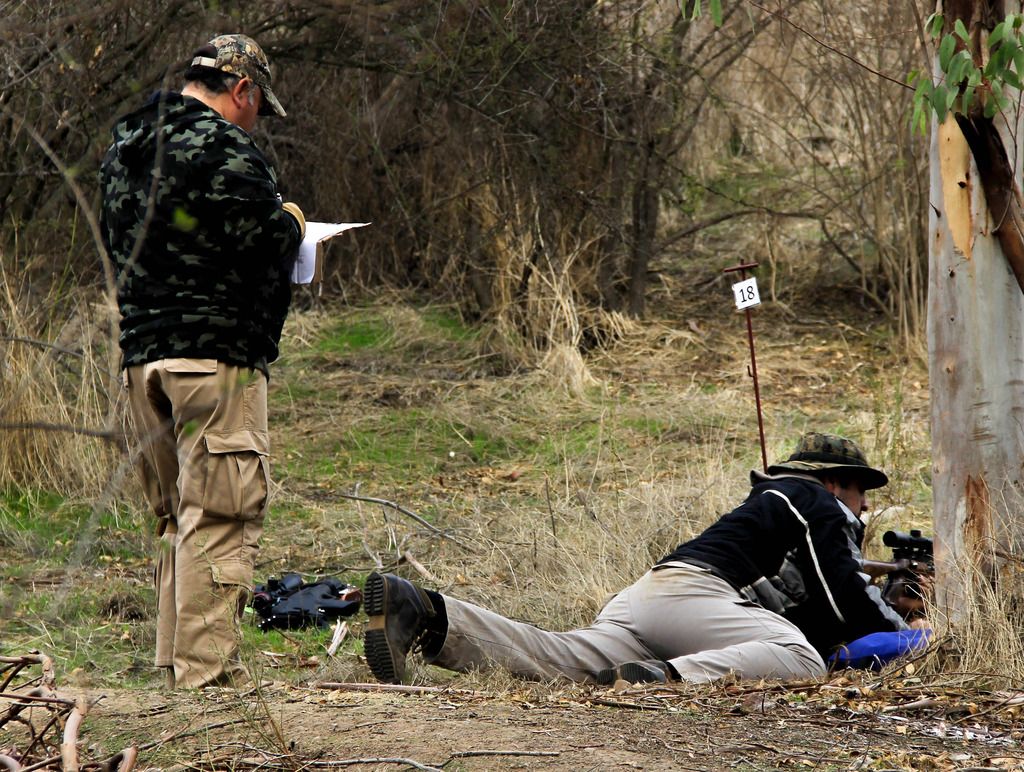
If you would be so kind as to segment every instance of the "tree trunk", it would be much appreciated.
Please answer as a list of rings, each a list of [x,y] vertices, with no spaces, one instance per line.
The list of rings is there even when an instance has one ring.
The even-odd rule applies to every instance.
[[[972,155],[972,149],[953,116],[933,129],[931,146],[929,310],[928,331],[932,404],[933,485],[937,573],[936,600],[938,611],[954,622],[963,619],[972,591],[969,579],[979,577],[999,585],[1004,593],[1015,593],[1014,586],[1002,583],[1015,564],[1005,558],[1021,551],[1024,540],[1022,465],[1024,458],[1024,298],[999,237],[1012,236],[1007,205],[1020,181],[1020,169],[994,163],[991,155]],[[972,137],[990,147],[992,139]],[[1004,134],[1003,143],[1014,142]],[[1019,149],[1009,157],[1020,158]]]
[[[630,277],[627,306],[630,315],[641,319],[644,314],[649,264],[652,259],[660,209],[659,198],[663,184],[662,171],[664,163],[659,156],[655,141],[651,139],[646,148],[646,155],[642,163],[641,170],[634,184],[632,238],[629,272]]]

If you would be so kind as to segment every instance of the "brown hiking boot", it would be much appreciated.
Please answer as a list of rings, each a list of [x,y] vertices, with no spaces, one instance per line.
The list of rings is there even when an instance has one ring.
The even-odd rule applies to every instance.
[[[407,655],[420,641],[427,630],[427,620],[434,617],[436,613],[432,603],[424,590],[411,582],[391,574],[381,574],[374,572],[368,576],[363,593],[364,606],[369,619],[364,638],[364,652],[369,666],[373,674],[379,681],[387,683],[401,683],[405,677]]]

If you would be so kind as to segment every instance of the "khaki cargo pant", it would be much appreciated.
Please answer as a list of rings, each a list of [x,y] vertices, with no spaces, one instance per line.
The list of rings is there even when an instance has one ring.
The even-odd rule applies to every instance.
[[[127,368],[125,375],[132,416],[142,448],[141,479],[153,511],[160,519],[155,578],[157,597],[156,666],[168,668],[170,685],[188,687],[241,683],[249,678],[239,658],[240,617],[252,586],[254,565],[269,497],[269,483],[266,378],[260,371],[221,363],[211,359],[166,359]]]
[[[593,682],[598,672],[630,661],[653,659],[669,661],[686,682],[709,682],[732,673],[741,678],[805,679],[825,674],[825,664],[798,628],[782,617],[742,598],[728,583],[698,567],[676,564],[656,567],[611,600],[591,626],[567,632],[548,632],[524,623],[510,620],[480,607],[444,596],[449,628],[443,648],[430,663],[457,671],[500,666],[519,676],[537,679],[564,677],[580,682]]]

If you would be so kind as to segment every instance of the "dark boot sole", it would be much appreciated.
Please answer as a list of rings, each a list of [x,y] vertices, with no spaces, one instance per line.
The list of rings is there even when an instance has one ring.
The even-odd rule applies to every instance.
[[[364,609],[369,617],[367,628],[364,637],[364,653],[371,671],[376,679],[384,683],[401,683],[404,675],[396,666],[386,635],[387,583],[384,577],[374,572],[369,575],[365,584],[363,594]]]
[[[625,663],[618,668],[619,675],[622,679],[631,683],[665,683],[667,679],[664,674],[652,667],[637,663]]]
[[[665,683],[669,680],[655,668],[638,662],[629,662],[614,668],[606,669],[598,672],[596,680],[599,685],[612,685],[618,680],[622,680],[632,684],[641,683]]]

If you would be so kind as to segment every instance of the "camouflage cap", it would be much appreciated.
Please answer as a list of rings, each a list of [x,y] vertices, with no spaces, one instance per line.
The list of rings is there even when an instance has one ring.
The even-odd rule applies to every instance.
[[[250,37],[240,34],[227,34],[215,37],[194,56],[190,65],[211,68],[252,80],[261,89],[263,98],[260,107],[259,114],[285,116],[286,112],[271,89],[271,77],[268,60],[261,47]],[[205,55],[211,46],[217,52],[215,57]]]
[[[835,435],[810,432],[801,437],[795,451],[787,460],[768,467],[767,473],[771,475],[793,472],[812,474],[826,470],[848,470],[857,474],[866,490],[882,487],[888,483],[888,478],[885,473],[870,466],[864,453],[858,445],[851,440]]]

